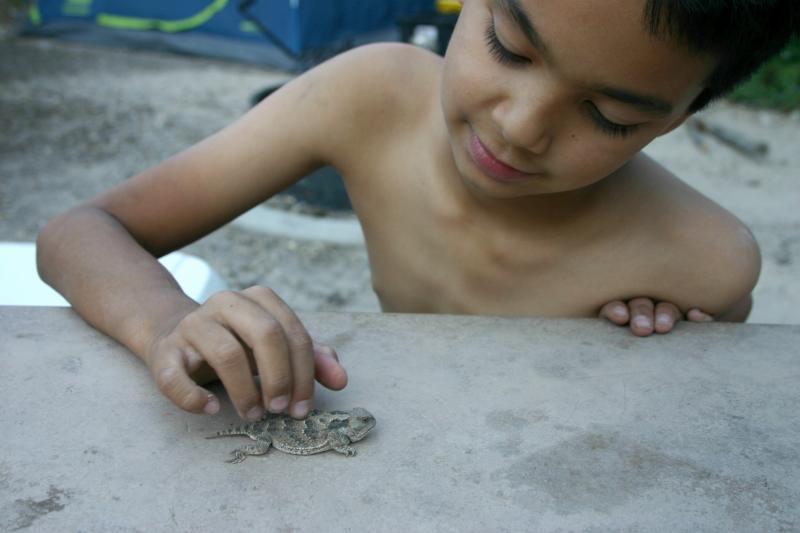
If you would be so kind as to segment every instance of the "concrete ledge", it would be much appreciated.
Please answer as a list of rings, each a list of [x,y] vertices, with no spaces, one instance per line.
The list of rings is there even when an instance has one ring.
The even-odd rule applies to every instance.
[[[351,459],[331,452],[302,458],[273,451],[235,466],[224,462],[231,450],[249,442],[245,439],[204,440],[205,436],[240,422],[226,400],[219,416],[192,415],[178,410],[161,395],[144,365],[124,348],[84,323],[71,309],[0,307],[0,370],[4,379],[0,392],[0,531],[24,530],[47,531],[502,531],[789,531],[800,523],[800,443],[799,327],[680,323],[672,334],[641,339],[604,321],[414,315],[305,313],[300,316],[316,340],[335,346],[351,377],[347,389],[336,393],[317,387],[316,404],[322,408],[367,407],[379,424],[357,447],[359,454]]]

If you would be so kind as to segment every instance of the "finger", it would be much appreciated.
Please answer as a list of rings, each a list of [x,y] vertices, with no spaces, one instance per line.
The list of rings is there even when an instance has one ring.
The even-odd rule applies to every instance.
[[[229,322],[222,323],[211,320],[204,320],[202,326],[193,328],[187,335],[189,341],[192,346],[208,363],[212,367],[223,384],[235,408],[242,419],[253,421],[259,419],[263,414],[262,401],[253,374],[248,353],[237,336],[233,332],[243,328]]]
[[[290,373],[276,376],[281,379],[288,378],[291,397],[288,402],[289,412],[293,417],[304,418],[313,406],[315,366],[313,344],[310,336],[297,315],[274,291],[266,287],[256,286],[241,292],[256,302],[273,316],[281,329],[265,330],[262,340],[267,348],[279,349],[278,343],[283,342],[290,364]],[[259,350],[255,349],[256,361],[264,384],[265,375],[261,372],[266,372],[266,380],[268,384],[273,380],[272,376],[274,357],[261,357]],[[280,339],[278,333],[283,336]]]
[[[710,315],[696,308],[692,308],[687,314],[687,320],[694,322],[711,322],[715,319]]]
[[[653,317],[654,305],[652,300],[648,298],[636,298],[628,302],[630,317],[630,328],[633,334],[639,336],[647,336],[653,333]]]
[[[335,351],[330,346],[314,344],[315,377],[322,385],[331,390],[341,390],[347,385],[348,377],[346,371],[339,361],[338,356]]]
[[[151,359],[151,371],[159,389],[167,398],[180,408],[188,412],[214,414],[219,411],[220,406],[219,401],[212,393],[196,384],[189,376],[184,355],[178,350],[167,354]]]
[[[629,314],[627,305],[621,301],[613,301],[603,306],[600,310],[599,317],[607,319],[613,323],[621,326],[627,324],[629,319]]]
[[[667,302],[659,302],[655,308],[655,332],[662,334],[667,333],[672,330],[676,322],[680,320],[682,315],[679,309],[674,304]]]

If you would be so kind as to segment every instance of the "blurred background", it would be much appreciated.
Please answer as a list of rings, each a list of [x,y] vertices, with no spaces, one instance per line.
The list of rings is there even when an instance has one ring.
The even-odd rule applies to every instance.
[[[406,41],[442,54],[459,12],[457,2],[428,0],[176,0],[168,3],[151,0],[40,0],[36,2],[0,0],[0,241],[31,243],[48,218],[155,164],[220,129],[293,76],[338,53],[361,44],[378,41]],[[694,187],[735,213],[754,231],[765,260],[750,322],[800,324],[800,42],[795,41],[728,99],[713,106],[682,127],[654,142],[646,151]],[[366,253],[345,193],[333,168],[322,169],[252,212],[185,249],[205,261],[231,289],[260,284],[271,286],[298,310],[379,310],[371,288]]]

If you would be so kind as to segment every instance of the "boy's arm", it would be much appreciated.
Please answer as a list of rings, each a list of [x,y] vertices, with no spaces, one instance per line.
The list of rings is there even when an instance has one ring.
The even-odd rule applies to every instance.
[[[218,410],[218,400],[191,378],[210,364],[223,383],[242,418],[252,418],[271,401],[289,403],[290,412],[302,414],[312,400],[315,372],[319,381],[333,389],[344,387],[346,375],[330,349],[316,347],[296,315],[274,292],[262,287],[220,294],[201,306],[187,297],[155,258],[181,247],[214,230],[316,168],[353,141],[351,134],[364,128],[354,120],[363,97],[356,89],[364,84],[352,56],[330,61],[289,83],[229,127],[163,163],[125,181],[108,192],[51,220],[38,237],[38,264],[41,277],[60,292],[89,323],[123,343],[147,363],[160,388],[178,407],[195,412]],[[253,377],[256,372],[263,379],[260,393]]]
[[[219,399],[198,384],[208,381],[212,369],[223,382],[232,402],[243,419],[257,419],[270,400],[291,394],[295,404],[312,397],[314,376],[329,388],[338,389],[346,385],[346,376],[331,348],[314,345],[299,320],[279,298],[261,286],[238,292],[231,291],[212,296],[203,307],[186,296],[166,269],[139,245],[119,222],[102,209],[83,206],[52,220],[41,233],[38,242],[39,266],[42,277],[62,292],[87,322],[118,340],[146,362],[161,392],[183,410],[213,414],[219,410]],[[263,401],[252,377],[251,366],[258,368],[262,377]]]
[[[761,261],[759,248],[752,234],[740,220],[689,186],[646,155],[640,154],[620,171],[620,178],[640,196],[639,204],[648,210],[639,214],[641,219],[649,221],[655,244],[648,252],[648,268],[640,267],[645,275],[632,292],[651,296],[612,301],[602,306],[598,315],[620,326],[628,325],[634,335],[641,336],[671,331],[676,323],[684,318],[691,322],[727,321],[742,322],[746,320],[752,307],[751,293],[759,277]]]

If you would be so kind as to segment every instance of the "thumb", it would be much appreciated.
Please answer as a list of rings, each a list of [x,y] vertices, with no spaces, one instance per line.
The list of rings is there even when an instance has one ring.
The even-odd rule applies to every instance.
[[[314,343],[314,353],[315,377],[318,382],[327,388],[333,390],[341,390],[347,385],[348,379],[347,373],[339,361],[338,356],[332,348],[326,345]]]

